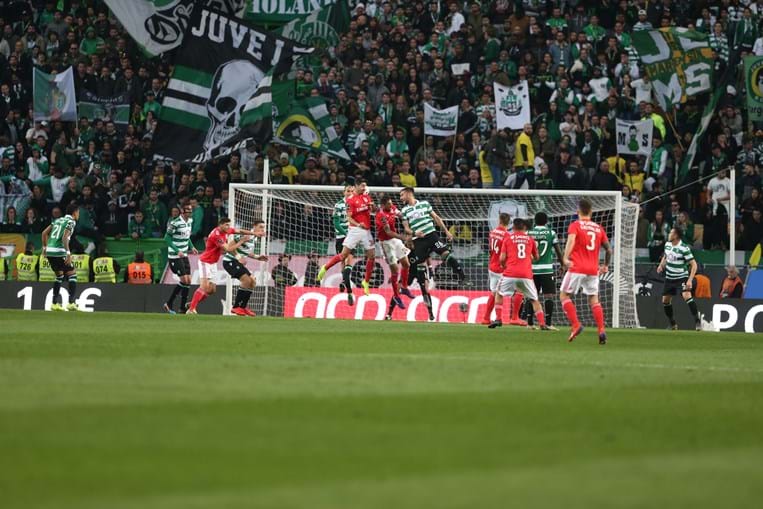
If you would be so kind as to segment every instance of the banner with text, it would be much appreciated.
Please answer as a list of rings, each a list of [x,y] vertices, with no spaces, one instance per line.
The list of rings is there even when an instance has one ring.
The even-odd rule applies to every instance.
[[[459,108],[457,105],[452,107],[440,110],[434,108],[429,103],[425,103],[424,114],[425,134],[435,136],[451,136],[456,134],[457,130],[458,116]]]
[[[652,149],[653,122],[651,119],[635,121],[622,120],[618,118],[616,121],[616,133],[617,153],[620,155],[641,155],[650,156]]]
[[[531,107],[528,87],[526,81],[522,81],[518,85],[507,87],[494,82],[494,91],[496,108],[497,124],[498,129],[508,128],[514,130],[522,130],[525,124],[530,123],[531,119]]]

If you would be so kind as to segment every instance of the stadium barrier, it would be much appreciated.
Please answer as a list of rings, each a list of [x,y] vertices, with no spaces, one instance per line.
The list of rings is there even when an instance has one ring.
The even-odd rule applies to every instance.
[[[714,299],[695,299],[700,313],[704,315],[705,320],[712,322],[720,331],[731,331],[753,333],[763,333],[763,300],[751,299]],[[659,296],[637,296],[638,312],[641,326],[654,329],[664,329],[668,327],[669,323],[663,311],[663,307]],[[681,330],[690,330],[694,328],[694,322],[687,306],[679,296],[673,298],[673,306],[675,318]]]

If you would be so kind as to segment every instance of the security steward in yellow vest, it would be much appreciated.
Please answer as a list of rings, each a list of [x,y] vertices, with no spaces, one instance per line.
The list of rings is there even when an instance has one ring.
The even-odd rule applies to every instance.
[[[33,253],[35,246],[31,242],[26,244],[24,253],[19,254],[16,258],[16,272],[18,281],[38,281],[38,267],[39,257]]]
[[[99,256],[93,260],[93,264],[94,283],[116,283],[116,277],[120,270],[118,262],[109,256],[105,248],[101,247],[99,250]]]
[[[83,282],[89,282],[91,278],[90,277],[90,256],[86,254],[80,254],[71,254],[71,265],[75,268],[78,281]]]
[[[134,261],[128,264],[124,279],[128,284],[150,284],[153,282],[152,275],[152,268],[150,264],[145,261],[143,252],[139,251],[135,253]]]

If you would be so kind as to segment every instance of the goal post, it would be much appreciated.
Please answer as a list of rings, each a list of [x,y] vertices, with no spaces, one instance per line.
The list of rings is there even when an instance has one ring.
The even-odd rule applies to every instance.
[[[577,218],[578,199],[589,198],[593,205],[593,220],[603,225],[613,247],[613,256],[609,273],[600,277],[600,296],[609,326],[628,328],[638,327],[635,294],[635,243],[639,206],[623,200],[620,192],[610,191],[515,190],[489,189],[416,188],[416,198],[429,201],[454,235],[452,254],[461,261],[472,286],[467,288],[460,287],[450,269],[436,259],[432,262],[435,288],[432,292],[435,301],[449,308],[441,310],[440,321],[449,321],[466,305],[463,321],[473,321],[478,314],[471,308],[485,304],[479,297],[487,295],[488,233],[496,226],[500,212],[532,220],[538,211],[547,212],[550,227],[556,231],[563,250],[569,224]],[[247,265],[257,280],[250,306],[258,315],[279,316],[306,316],[360,318],[381,318],[383,314],[367,310],[381,305],[389,290],[389,272],[378,243],[371,297],[361,297],[351,311],[337,290],[341,277],[338,266],[331,269],[320,285],[313,279],[316,269],[336,253],[334,232],[331,218],[334,206],[343,196],[343,187],[337,186],[274,185],[269,184],[230,184],[229,213],[236,227],[248,228],[256,218],[266,222],[267,234],[259,249],[270,258],[268,262],[248,261]],[[377,204],[382,195],[389,195],[400,209],[399,187],[370,187],[369,191]],[[583,324],[594,324],[585,296],[579,294],[575,299]],[[226,310],[230,309],[231,298],[235,294],[237,282],[229,279],[226,286]],[[362,270],[361,253],[356,253],[353,281]],[[554,324],[567,323],[560,306],[556,306]],[[419,311],[409,309],[408,320]],[[562,279],[557,277],[557,288]],[[313,297],[317,302],[306,302]]]

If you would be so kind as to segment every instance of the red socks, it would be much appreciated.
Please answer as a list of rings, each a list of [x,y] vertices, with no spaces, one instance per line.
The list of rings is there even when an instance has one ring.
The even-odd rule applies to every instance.
[[[374,269],[375,261],[374,257],[369,259],[367,257],[366,264],[365,275],[364,280],[368,282],[370,282],[373,271]]]
[[[483,321],[490,321],[492,311],[495,305],[495,294],[491,293],[487,302],[485,313],[483,319]],[[500,316],[497,318],[500,319]]]
[[[399,283],[397,278],[397,274],[392,273],[394,274],[391,275],[390,281],[393,291],[394,296],[399,296]]]
[[[539,326],[543,327],[546,325],[544,313],[542,310],[540,311],[535,312],[535,316],[538,322]]]
[[[576,309],[574,304],[571,299],[567,299],[562,302],[562,307],[573,329],[577,329],[580,325],[578,318]]]
[[[503,305],[498,303],[495,307],[496,316],[496,320],[502,321],[503,317]]]
[[[604,312],[601,303],[595,303],[591,308],[594,319],[597,325],[598,331],[599,333],[603,333],[605,329],[604,316]]]
[[[337,254],[331,258],[325,265],[325,267],[327,270],[342,260],[342,258],[341,254]]]
[[[195,310],[198,304],[204,300],[208,296],[206,292],[205,292],[199,288],[194,292],[190,306],[190,310],[191,309]]]
[[[402,267],[401,272],[401,278],[400,282],[403,289],[404,289],[408,288],[409,268],[407,267]]]
[[[512,295],[511,301],[510,320],[514,321],[519,319],[519,315],[521,308],[523,300],[523,294],[517,292]]]

